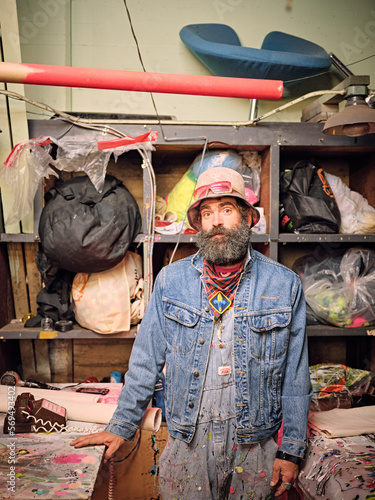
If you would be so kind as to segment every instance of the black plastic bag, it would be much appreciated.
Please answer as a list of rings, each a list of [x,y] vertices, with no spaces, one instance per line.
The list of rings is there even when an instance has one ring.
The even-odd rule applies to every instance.
[[[37,296],[37,315],[27,320],[24,327],[36,327],[41,325],[41,319],[47,317],[51,318],[54,322],[62,320],[69,320],[75,322],[74,305],[71,299],[71,289],[75,273],[62,269],[51,262],[41,249],[36,254],[36,264],[45,286],[40,291]]]
[[[287,232],[292,230],[296,233],[338,233],[340,225],[340,212],[333,193],[325,176],[323,170],[315,160],[305,160],[297,162],[292,170],[282,172],[280,175],[280,217],[281,231]]]
[[[129,246],[141,229],[142,221],[138,206],[134,198],[121,181],[107,174],[102,192],[98,192],[87,176],[75,177],[63,183],[58,183],[46,193],[45,198],[46,203],[41,215],[39,223],[39,235],[44,252],[49,259],[60,268],[68,271],[89,273],[105,271],[115,266],[124,258]]]

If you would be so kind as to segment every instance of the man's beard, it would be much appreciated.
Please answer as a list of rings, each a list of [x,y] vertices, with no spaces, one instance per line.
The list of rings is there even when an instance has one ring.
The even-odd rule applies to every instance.
[[[197,235],[197,245],[204,259],[210,263],[219,266],[234,264],[242,261],[246,257],[251,235],[251,229],[245,220],[242,220],[240,225],[232,229],[228,229],[223,227],[214,227],[208,231],[201,230]],[[215,239],[214,235],[225,235]]]

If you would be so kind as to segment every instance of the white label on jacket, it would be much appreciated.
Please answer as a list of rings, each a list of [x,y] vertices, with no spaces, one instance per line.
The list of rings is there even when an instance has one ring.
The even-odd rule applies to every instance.
[[[231,372],[231,366],[220,366],[218,369],[218,374],[221,375],[229,375]]]

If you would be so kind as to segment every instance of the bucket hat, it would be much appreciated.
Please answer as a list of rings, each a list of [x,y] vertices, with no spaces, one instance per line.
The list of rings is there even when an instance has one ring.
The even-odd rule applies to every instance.
[[[242,175],[238,172],[232,169],[224,167],[215,167],[205,171],[198,177],[196,189],[193,194],[194,201],[189,207],[187,213],[189,223],[195,230],[199,231],[201,227],[199,215],[199,207],[202,200],[209,198],[215,198],[225,196],[240,198],[250,207],[252,214],[252,227],[259,221],[260,215],[257,209],[246,199],[245,192],[245,184]]]

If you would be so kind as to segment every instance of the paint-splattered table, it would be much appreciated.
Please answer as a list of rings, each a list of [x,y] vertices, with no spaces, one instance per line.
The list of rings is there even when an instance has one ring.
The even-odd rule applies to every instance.
[[[0,436],[0,499],[5,500],[30,500],[34,499],[45,500],[55,500],[59,498],[66,500],[87,499],[91,498],[104,451],[104,446],[86,447],[83,451],[72,448],[69,444],[77,435],[70,433],[42,433],[16,434],[12,436],[3,433],[3,418],[0,418],[1,431]]]
[[[363,435],[341,438],[327,438],[318,434],[310,438],[307,455],[296,484],[302,492],[304,499],[310,499],[369,500],[375,500],[375,434]]]

